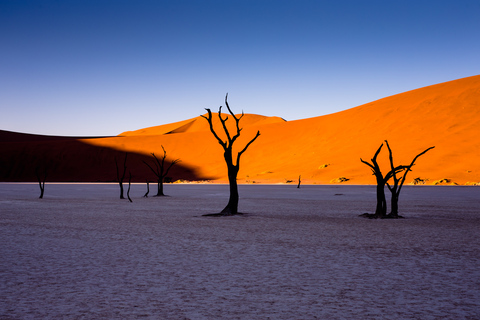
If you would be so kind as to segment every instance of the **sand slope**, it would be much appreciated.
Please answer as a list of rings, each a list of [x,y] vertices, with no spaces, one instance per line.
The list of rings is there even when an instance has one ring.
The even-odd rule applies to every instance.
[[[347,110],[329,115],[287,122],[280,118],[246,114],[241,121],[242,133],[235,146],[242,148],[259,130],[261,135],[243,156],[239,176],[240,183],[283,183],[287,181],[296,182],[300,174],[304,183],[333,183],[342,177],[348,179],[347,184],[374,184],[375,180],[368,167],[360,162],[360,157],[368,161],[386,138],[393,149],[395,164],[408,164],[416,154],[431,146],[436,147],[420,158],[408,177],[407,183],[418,177],[427,179],[427,185],[446,178],[447,183],[467,184],[480,182],[480,75],[421,88],[385,98]],[[130,152],[148,156],[152,151],[159,155],[163,144],[170,158],[180,158],[184,167],[196,173],[196,179],[208,179],[219,182],[226,182],[226,167],[223,160],[223,150],[209,130],[207,120],[197,117],[180,122],[123,133],[115,137],[92,139],[79,139],[80,142],[98,147]],[[379,157],[384,172],[388,169],[388,154],[385,147]],[[230,105],[234,112],[240,111],[242,106]],[[217,119],[215,126],[219,131],[222,127]],[[233,118],[226,121],[232,129]]]
[[[357,184],[370,184],[375,182],[368,167],[360,162],[360,157],[368,161],[382,142],[387,138],[393,150],[396,164],[408,164],[416,154],[431,146],[436,147],[420,158],[406,181],[411,181],[417,177],[428,180],[427,185],[441,179],[449,179],[451,183],[463,184],[480,181],[480,75],[418,89],[378,100],[355,108],[329,115],[288,122],[262,117],[261,121],[252,115],[246,115],[242,122],[244,129],[237,145],[242,146],[260,129],[261,135],[243,156],[239,178],[243,182],[275,183],[296,180],[300,174],[304,183],[331,183],[335,179],[342,177],[349,179],[346,183]],[[208,130],[206,119],[195,118],[180,123],[145,129],[133,133],[124,133],[121,137],[91,140],[97,145],[107,146],[141,153],[158,150],[162,144],[173,157],[182,159],[183,163],[200,171],[203,175],[215,177],[220,180],[226,180],[226,172],[221,147]],[[387,152],[386,147],[379,157],[387,170]],[[237,106],[231,106],[234,111]]]

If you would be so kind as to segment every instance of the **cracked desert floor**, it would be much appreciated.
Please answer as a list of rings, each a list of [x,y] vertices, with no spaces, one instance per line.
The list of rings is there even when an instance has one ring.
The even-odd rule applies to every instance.
[[[371,212],[375,206],[375,186],[334,186],[306,185],[298,189],[293,185],[240,185],[240,210],[245,215],[232,217],[202,217],[203,214],[221,211],[228,199],[228,186],[215,184],[165,185],[166,197],[142,197],[146,190],[145,184],[133,184],[131,192],[133,203],[118,199],[120,189],[114,184],[46,184],[44,199],[38,199],[39,189],[37,184],[1,184],[0,189],[0,319],[351,319],[478,319],[480,315],[480,187],[405,186],[400,198],[400,213],[407,218],[396,220],[369,220],[358,217],[360,213]]]

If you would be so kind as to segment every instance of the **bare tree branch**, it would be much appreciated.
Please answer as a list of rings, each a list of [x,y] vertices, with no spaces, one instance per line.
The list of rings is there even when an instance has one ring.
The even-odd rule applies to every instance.
[[[246,146],[238,153],[237,158],[237,164],[235,165],[239,166],[240,160],[241,155],[245,152],[250,145],[260,136],[260,131],[257,131],[257,132],[254,138],[248,142]]]
[[[220,106],[219,109],[218,116],[219,118],[225,133],[227,138],[227,141],[231,143],[231,139],[232,141],[230,134],[226,125],[226,121],[229,119],[227,115],[224,120],[221,116],[221,112],[222,106]]]
[[[207,110],[208,114],[208,118],[202,115],[200,116],[204,118],[208,121],[210,129],[210,130],[214,136],[223,148],[226,148],[227,142],[225,142],[218,136],[213,127],[212,117],[212,113],[210,109],[206,108],[205,110]]]
[[[399,185],[399,189],[398,192],[399,194],[401,188],[403,185],[407,175],[409,171],[413,171],[411,169],[415,162],[419,157],[435,147],[433,146],[432,146],[415,156],[410,165],[398,166],[405,170],[404,174],[401,179],[397,178],[395,172],[393,175],[395,185]],[[389,151],[389,156],[390,164],[393,172],[394,167],[393,162],[393,153],[389,145],[387,140],[385,140],[385,142]],[[397,183],[400,181],[400,184]]]

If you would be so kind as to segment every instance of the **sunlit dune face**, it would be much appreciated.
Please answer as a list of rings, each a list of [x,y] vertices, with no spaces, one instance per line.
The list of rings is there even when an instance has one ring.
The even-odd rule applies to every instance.
[[[433,150],[419,159],[407,178],[406,185],[418,177],[430,184],[446,178],[451,183],[463,184],[480,181],[480,114],[479,109],[480,75],[418,89],[389,97],[341,112],[319,117],[287,122],[280,118],[247,114],[240,120],[241,135],[236,145],[240,148],[253,137],[258,129],[261,135],[242,157],[239,176],[239,183],[281,183],[297,181],[300,174],[304,183],[320,183],[374,184],[375,180],[370,170],[360,159],[369,160],[383,141],[388,140],[392,149],[396,165],[409,164],[415,155],[429,147],[436,146]],[[119,137],[88,140],[84,142],[100,146],[106,146],[125,151],[137,152],[143,154],[160,153],[162,144],[172,159],[180,158],[183,165],[194,168],[206,176],[217,177],[215,181],[223,182],[227,180],[226,166],[223,157],[223,150],[211,133],[207,121],[199,116],[185,121],[123,133]],[[389,171],[388,153],[385,148],[378,157],[382,170]],[[220,135],[223,130],[217,114],[213,112],[214,126]],[[235,122],[231,116],[226,122],[229,130],[235,130]]]

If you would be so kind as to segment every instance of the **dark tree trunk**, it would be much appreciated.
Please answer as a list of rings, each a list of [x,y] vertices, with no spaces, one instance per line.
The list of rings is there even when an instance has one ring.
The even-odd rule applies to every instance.
[[[221,212],[221,214],[226,215],[234,215],[238,214],[238,209],[239,197],[237,179],[238,171],[239,171],[238,167],[230,164],[228,164],[228,172],[229,184],[230,194],[228,203],[225,208]],[[228,157],[226,154],[226,160]],[[230,158],[231,160],[231,153]]]
[[[130,172],[129,175],[129,180],[127,193],[127,197],[130,202],[133,202],[129,195],[131,186],[131,179],[132,177]]]
[[[146,181],[147,187],[147,191],[144,195],[143,197],[148,197],[149,191],[149,181],[148,180]]]
[[[390,217],[395,218],[399,217],[398,213],[398,209],[399,193],[392,191],[391,196],[391,211],[389,215]]]
[[[163,186],[163,182],[162,180],[158,180],[157,187],[157,192],[156,196],[166,196],[164,195]]]
[[[35,171],[39,185],[40,190],[40,194],[39,199],[43,199],[45,187],[45,183],[47,176],[47,168],[45,168],[43,178],[41,177],[39,173],[39,169],[37,168]]]
[[[374,216],[376,218],[384,218],[386,215],[387,209],[385,191],[385,185],[378,182],[376,190],[377,196],[377,201],[376,208]]]
[[[297,188],[300,188],[301,182],[301,175],[299,175],[298,183]]]
[[[120,192],[120,199],[125,199],[124,196],[124,191],[123,182],[121,181],[119,182]]]
[[[121,174],[120,172],[117,159],[115,156],[116,172],[117,176],[117,180],[119,184],[120,190],[120,199],[125,199],[124,196],[123,180],[124,180],[126,172],[127,167],[126,162],[127,164],[127,159],[128,153],[125,154],[125,155],[123,167],[123,171]]]
[[[43,183],[39,181],[40,190],[40,194],[39,199],[43,199],[44,193],[44,181]]]

